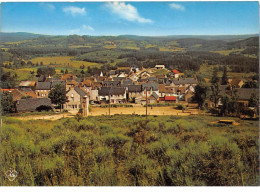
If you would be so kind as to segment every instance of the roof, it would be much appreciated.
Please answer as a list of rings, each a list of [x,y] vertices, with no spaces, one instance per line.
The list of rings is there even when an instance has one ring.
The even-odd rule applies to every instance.
[[[165,85],[163,84],[159,84],[159,92],[161,93],[165,93],[166,89],[165,90]]]
[[[98,91],[98,95],[102,96],[115,95],[124,95],[125,93],[125,89],[122,87],[100,87],[102,88]]]
[[[65,74],[61,76],[61,80],[65,80],[69,78],[72,79],[76,77],[75,75],[71,74]]]
[[[155,65],[155,67],[165,67],[165,65]]]
[[[175,74],[178,74],[179,72],[179,71],[175,69],[171,71]]]
[[[52,81],[51,86],[52,87],[53,87],[58,84],[62,84],[62,85],[66,86],[66,82],[61,80],[54,80],[56,81]]]
[[[123,87],[131,85],[133,85],[133,81],[129,79],[125,80],[123,80],[122,85]]]
[[[38,82],[44,82],[46,78],[45,75],[40,75],[39,79],[38,77]]]
[[[177,98],[174,96],[165,96],[165,101],[176,101]]]
[[[79,95],[83,97],[87,95],[85,92],[78,87],[75,87],[74,89]]]
[[[111,87],[112,86],[113,87],[121,85],[121,82],[119,81],[103,81],[102,86],[105,87]]]
[[[193,78],[180,78],[179,81],[180,84],[197,84],[197,80]]]
[[[151,90],[155,91],[158,91],[159,89],[159,84],[155,82],[149,82],[142,84],[143,90],[146,88],[149,90],[153,89]]]
[[[240,79],[235,78],[237,79],[232,79],[231,83],[230,84],[235,86],[239,86],[239,83],[244,80]]]
[[[51,82],[38,82],[38,84],[37,84],[35,89],[38,90],[50,90],[51,88]]]
[[[129,85],[128,88],[128,92],[142,92],[142,85]]]
[[[51,100],[48,98],[30,98],[26,99],[22,99],[18,101],[16,105],[17,109],[18,112],[23,111],[34,111],[38,108],[36,107],[43,106],[51,106]]]
[[[35,86],[35,83],[37,82],[33,81],[21,81],[19,85],[19,87],[31,87]]]
[[[154,91],[151,95],[152,96],[157,100],[159,97]]]
[[[8,91],[12,91],[16,89],[1,89],[2,93],[4,90],[4,92]]]
[[[65,84],[70,85],[76,85],[76,86],[80,84],[76,81],[74,80],[70,80],[72,81],[67,81],[67,83]]]
[[[236,89],[237,92],[236,93],[239,99],[242,100],[249,100],[252,94],[255,94],[257,98],[258,96],[259,98],[259,90],[254,88],[239,88],[241,89]]]
[[[92,81],[87,79],[88,80],[84,80],[82,83],[82,85],[87,85],[85,86],[90,87],[92,85]]]

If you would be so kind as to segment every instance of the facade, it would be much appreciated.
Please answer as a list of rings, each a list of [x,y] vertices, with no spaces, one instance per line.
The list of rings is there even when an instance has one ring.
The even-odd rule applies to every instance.
[[[67,93],[66,95],[68,100],[68,102],[64,104],[64,109],[69,110],[78,110],[82,108],[83,107],[82,105],[84,101],[84,98],[88,98],[87,93],[82,90],[78,87],[72,87]]]
[[[51,82],[38,82],[35,89],[35,92],[37,96],[37,98],[48,98],[48,95],[51,89]]]

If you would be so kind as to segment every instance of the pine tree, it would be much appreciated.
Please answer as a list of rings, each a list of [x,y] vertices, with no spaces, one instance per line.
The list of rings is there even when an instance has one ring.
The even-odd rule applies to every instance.
[[[222,78],[221,84],[223,85],[227,85],[228,81],[227,72],[227,68],[225,65],[223,73]]]

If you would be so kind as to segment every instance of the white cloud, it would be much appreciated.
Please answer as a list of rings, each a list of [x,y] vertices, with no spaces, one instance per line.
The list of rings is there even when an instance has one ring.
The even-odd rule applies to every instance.
[[[70,7],[65,7],[63,8],[63,12],[68,13],[66,14],[71,14],[72,16],[79,15],[85,15],[86,13],[86,12],[85,8],[81,8],[73,6],[68,6]]]
[[[81,27],[74,29],[70,30],[69,33],[71,34],[75,34],[82,35],[89,34],[89,33],[94,31],[96,30],[92,27],[88,25],[82,25]]]
[[[81,28],[85,30],[94,31],[94,28],[88,25],[82,25],[82,27]]]
[[[130,4],[128,4],[121,2],[109,2],[105,5],[109,10],[109,11],[117,15],[121,18],[126,20],[131,21],[142,23],[152,23],[153,21],[149,19],[144,18],[140,16],[136,8]]]
[[[40,3],[40,7],[41,6],[50,10],[55,10],[55,6],[53,4],[47,3]]]
[[[185,9],[185,7],[179,4],[174,3],[170,3],[172,4],[169,4],[170,8],[177,10],[179,10],[184,11]]]

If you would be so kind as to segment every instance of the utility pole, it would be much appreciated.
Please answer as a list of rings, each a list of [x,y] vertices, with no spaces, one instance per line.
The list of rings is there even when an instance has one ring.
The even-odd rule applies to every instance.
[[[147,86],[145,90],[146,90],[146,121],[147,119]]]
[[[110,115],[110,91],[109,93],[109,117]]]

